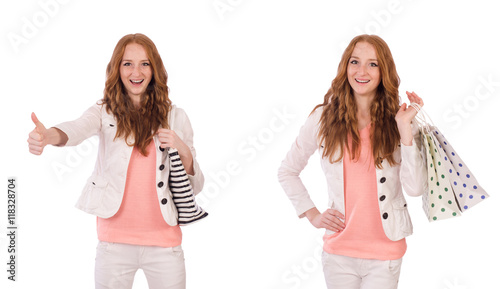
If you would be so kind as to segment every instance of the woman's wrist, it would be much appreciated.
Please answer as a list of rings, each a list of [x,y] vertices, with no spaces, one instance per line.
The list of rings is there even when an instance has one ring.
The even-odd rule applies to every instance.
[[[57,128],[53,127],[52,127],[47,130],[46,139],[47,144],[53,145],[56,146],[63,146],[67,143],[68,139],[68,136],[61,130]]]
[[[406,146],[411,146],[412,144],[413,137],[412,132],[411,123],[397,123],[398,128],[400,135],[402,145],[403,144]]]
[[[180,157],[187,174],[192,175],[194,175],[194,161],[193,156],[189,148],[186,145],[186,147],[179,150],[178,148],[179,156]]]
[[[309,222],[313,223],[312,222],[315,218],[317,215],[321,214],[317,208],[315,207],[314,207],[305,212],[304,214],[309,221]]]

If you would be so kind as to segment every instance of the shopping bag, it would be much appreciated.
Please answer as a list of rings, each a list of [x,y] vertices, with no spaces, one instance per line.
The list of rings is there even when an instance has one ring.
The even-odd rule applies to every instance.
[[[195,197],[193,189],[181,160],[177,149],[173,148],[168,148],[169,164],[170,171],[169,172],[169,180],[168,182],[173,202],[177,210],[178,216],[178,224],[181,226],[192,224],[208,216],[208,213],[196,203]],[[176,110],[172,109],[169,114],[169,123],[171,129],[175,128],[175,114]]]
[[[428,185],[429,189],[423,196],[423,207],[430,222],[460,215],[460,213],[465,211],[488,197],[488,195],[485,191],[478,183],[476,179],[456,152],[441,132],[432,122],[429,116],[422,110],[418,104],[411,104],[418,112],[417,116],[414,120],[418,126],[427,157]],[[448,194],[451,190],[453,197]],[[437,199],[435,193],[438,192]]]
[[[436,126],[432,126],[430,129],[435,139],[438,143],[438,149],[441,155],[444,156],[444,161],[448,175],[449,175],[453,190],[462,211],[465,211],[487,198],[489,196],[483,188],[479,184],[474,176],[460,157]]]
[[[427,171],[428,189],[423,196],[423,208],[429,221],[441,220],[461,215],[459,206],[458,205],[453,192],[448,174],[446,173],[445,160],[439,152],[434,138],[432,134],[424,128],[420,131],[422,139],[422,143],[425,147],[427,160]]]
[[[172,196],[173,201],[177,209],[178,215],[178,225],[183,226],[188,225],[196,222],[208,216],[208,213],[196,203],[193,189],[179,155],[177,149],[173,148],[169,148],[168,153],[170,161],[169,186]]]

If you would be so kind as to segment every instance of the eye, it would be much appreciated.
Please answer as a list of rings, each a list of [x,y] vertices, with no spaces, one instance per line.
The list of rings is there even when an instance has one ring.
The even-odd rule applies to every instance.
[[[123,63],[123,66],[129,66],[132,64],[130,62],[127,62]]]
[[[371,65],[369,66],[374,67],[378,67],[378,64],[373,62],[369,64]]]
[[[141,64],[144,66],[150,66],[150,63],[149,62],[145,62]]]
[[[356,60],[351,60],[350,63],[353,64],[358,64],[358,61]]]

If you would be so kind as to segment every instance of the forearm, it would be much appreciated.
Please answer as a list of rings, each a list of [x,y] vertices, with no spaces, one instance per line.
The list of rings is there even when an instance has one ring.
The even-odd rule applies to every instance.
[[[411,123],[398,123],[398,129],[400,134],[401,142],[403,145],[410,146],[412,145],[413,136],[412,132]]]
[[[54,127],[52,127],[47,130],[46,140],[47,144],[53,145],[56,146],[63,146],[67,143],[68,139],[68,137],[66,133],[59,129]]]
[[[403,187],[407,194],[411,196],[419,196],[426,191],[427,181],[427,174],[425,157],[422,153],[422,145],[418,128],[415,124],[412,129],[413,141],[412,145],[409,146],[403,145],[401,149],[401,154],[402,158],[400,176]]]
[[[193,156],[189,148],[188,148],[179,153],[179,155],[182,163],[187,174],[191,175],[195,175],[193,161]]]
[[[312,208],[308,210],[304,213],[305,217],[311,222],[317,215],[321,214],[317,208],[315,207]]]

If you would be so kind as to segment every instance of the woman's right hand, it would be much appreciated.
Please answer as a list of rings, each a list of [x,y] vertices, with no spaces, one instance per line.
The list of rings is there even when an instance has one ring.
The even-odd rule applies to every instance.
[[[29,146],[29,152],[36,155],[41,155],[45,146],[47,145],[47,130],[43,124],[39,121],[35,114],[36,113],[31,113],[31,118],[36,127],[29,134],[28,142]]]
[[[332,209],[328,209],[322,213],[321,213],[315,208],[308,210],[305,214],[308,219],[313,226],[317,228],[324,228],[336,232],[342,231],[345,227],[345,222],[344,224],[345,216],[337,210]]]

